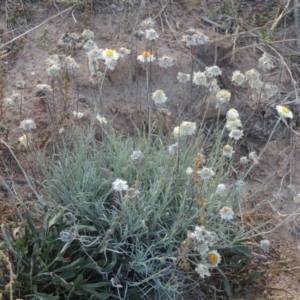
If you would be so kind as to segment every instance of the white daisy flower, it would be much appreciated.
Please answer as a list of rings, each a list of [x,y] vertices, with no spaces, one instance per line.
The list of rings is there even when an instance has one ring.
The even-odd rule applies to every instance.
[[[217,80],[215,79],[217,78],[212,78],[212,80],[206,85],[209,87],[209,91],[213,93],[218,93],[216,92],[220,91],[220,87]]]
[[[86,29],[81,33],[81,36],[86,40],[90,40],[94,38],[94,32],[90,31],[92,30]]]
[[[127,189],[124,197],[128,199],[133,199],[137,197],[140,193],[140,191],[139,190],[132,188],[128,188],[130,189]]]
[[[65,59],[66,66],[68,70],[73,72],[79,68],[79,65],[76,63],[75,59],[70,56],[67,56]]]
[[[227,111],[226,116],[227,121],[236,121],[234,120],[239,119],[239,114],[237,110],[235,109],[231,109]]]
[[[46,69],[47,74],[52,78],[58,77],[60,73],[61,68],[57,65],[53,64],[51,66]]]
[[[205,167],[203,168],[199,171],[197,171],[197,173],[202,179],[203,180],[208,180],[212,178],[215,174],[215,172],[210,168]]]
[[[109,49],[105,49],[104,51],[103,49],[102,55],[102,59],[103,59],[107,62],[112,60],[116,61],[117,59],[118,61],[119,55],[115,50]]]
[[[188,230],[187,232],[187,236],[188,238],[194,240],[192,239],[196,239],[196,235],[195,232],[193,232]]]
[[[243,74],[238,70],[237,70],[233,72],[232,81],[236,86],[241,86],[244,82],[246,78],[245,78],[244,74]]]
[[[194,37],[196,40],[198,45],[202,45],[207,43],[209,39],[209,37],[205,35],[199,30],[197,30],[196,35],[195,33]]]
[[[221,183],[222,184],[218,184],[216,191],[216,194],[219,195],[223,195],[225,193],[226,189],[226,185]]]
[[[285,106],[277,105],[276,108],[280,117],[284,119],[287,118],[293,119],[291,118],[293,118],[293,114],[291,110],[287,107]]]
[[[60,232],[60,237],[58,238],[60,238],[62,242],[66,243],[70,242],[74,239],[74,235],[73,232],[72,232],[69,230],[64,230]]]
[[[100,123],[101,124],[107,124],[107,121],[105,117],[101,116],[98,114],[97,113],[96,118]]]
[[[69,33],[69,37],[71,40],[78,41],[80,39],[80,35],[74,32],[70,32],[72,33]]]
[[[193,75],[193,83],[197,85],[201,85],[205,86],[207,85],[207,81],[206,74],[204,72],[198,71],[200,72],[194,72]]]
[[[194,122],[183,121],[180,125],[179,128],[181,137],[182,136],[186,136],[194,134],[196,130],[196,123]]]
[[[19,138],[20,145],[21,143],[24,147],[28,147],[32,142],[32,135],[29,133],[27,133],[23,135]]]
[[[209,245],[207,241],[206,240],[202,240],[202,241],[197,242],[195,246],[195,250],[202,256],[204,256],[209,250]]]
[[[138,60],[144,63],[151,62],[155,60],[154,56],[148,51],[143,51],[143,53],[137,57]]]
[[[83,48],[88,52],[89,52],[94,49],[98,49],[98,47],[96,43],[92,40],[88,40],[84,45]]]
[[[5,105],[5,106],[9,107],[10,106],[16,106],[12,98],[10,97],[6,97],[6,99],[5,97],[3,101]]]
[[[21,103],[23,99],[21,94],[19,93],[14,93],[9,97],[7,97],[3,100],[5,105],[8,106],[19,106]]]
[[[143,155],[142,151],[138,150],[134,150],[132,154],[130,155],[130,159],[133,160],[139,160],[144,158],[144,153]]]
[[[197,273],[201,276],[200,277],[204,279],[205,277],[209,277],[211,274],[208,267],[205,265],[201,263],[197,264],[197,265],[195,269],[196,273]]]
[[[101,49],[95,48],[97,49],[94,49],[90,50],[87,54],[88,59],[92,61],[95,60],[101,59],[104,57],[102,56],[103,50]]]
[[[206,44],[209,39],[206,35],[205,35],[199,30],[193,29],[195,28],[190,28],[190,29],[186,31],[186,34],[182,36],[182,41],[185,42],[187,47]]]
[[[121,179],[119,179],[119,178],[115,180],[112,184],[114,190],[117,191],[121,192],[122,191],[126,191],[128,188],[127,181],[125,181]]]
[[[10,97],[12,100],[14,104],[14,106],[19,106],[22,102],[23,98],[21,94],[19,93],[12,93]]]
[[[252,70],[248,70],[245,74],[245,76],[248,81],[253,82],[260,81],[260,73],[255,69],[250,69]]]
[[[172,57],[166,56],[164,54],[164,56],[158,59],[159,63],[159,66],[163,68],[168,68],[174,65],[174,59]]]
[[[53,65],[55,65],[61,68],[62,67],[64,66],[64,59],[65,55],[61,55],[53,54],[54,55],[50,55],[50,56],[47,60],[46,58],[47,66],[49,67]]]
[[[241,123],[240,119],[236,119],[232,121],[227,121],[225,127],[226,125],[226,129],[229,131],[233,131],[231,130],[238,129],[240,127],[242,127],[242,123]]]
[[[214,244],[218,241],[218,237],[216,233],[212,231],[208,231],[205,227],[206,226],[195,226],[195,236],[196,240],[200,242],[205,241],[207,242],[208,246],[212,246]]]
[[[271,243],[267,240],[261,240],[260,242],[260,246],[262,250],[266,253],[268,253],[270,249]]]
[[[193,36],[189,35],[184,35],[183,34],[182,39],[181,41],[186,43],[187,48],[188,47],[198,45],[197,39]]]
[[[177,78],[180,83],[184,83],[190,80],[191,79],[191,75],[189,74],[184,73],[180,72],[178,72]]]
[[[50,86],[47,84],[39,84],[36,86],[37,92],[47,93],[45,92],[51,92],[52,90],[51,86]]]
[[[259,80],[253,81],[250,80],[249,82],[249,86],[253,89],[260,90],[263,86],[263,82]]]
[[[142,28],[149,29],[155,28],[156,24],[154,20],[153,19],[149,17],[150,18],[147,18],[143,21],[142,21],[140,25]]]
[[[209,247],[216,243],[218,239],[217,233],[206,230],[204,226],[196,226],[194,232],[188,231],[187,232],[187,237],[193,241],[195,246],[195,250],[202,256],[205,256],[208,251],[209,251]]]
[[[277,86],[270,83],[264,83],[263,85],[263,89],[264,93],[268,96],[266,97],[271,97],[275,96],[278,92],[279,90]]]
[[[213,250],[213,251],[208,252],[205,256],[203,261],[205,265],[206,265],[210,268],[213,268],[218,266],[218,265],[221,261],[221,257],[217,250]]]
[[[25,131],[31,131],[32,129],[36,129],[36,125],[34,121],[31,119],[24,119],[20,124],[20,128],[21,128]]]
[[[123,58],[131,53],[131,50],[127,49],[128,48],[121,47],[118,52],[120,57]]]
[[[186,170],[186,174],[187,176],[191,176],[193,173],[193,169],[190,167],[189,166]]]
[[[224,89],[219,90],[216,94],[217,103],[217,109],[220,105],[221,106],[229,102],[231,97],[231,93],[228,91]]]
[[[151,41],[158,39],[159,35],[157,33],[155,29],[152,28],[150,29],[145,30],[145,38]]]
[[[230,221],[231,220],[233,219],[234,213],[232,209],[232,208],[225,206],[220,210],[221,219]]]
[[[75,119],[79,120],[80,119],[84,116],[84,113],[75,111],[71,112],[73,113]]]
[[[255,154],[257,153],[253,151],[249,153],[249,158],[254,164],[258,164],[259,163],[257,154]]]
[[[241,139],[243,135],[243,131],[242,130],[234,129],[235,130],[231,130],[229,134],[229,138],[230,137],[234,139],[237,140]]]
[[[206,67],[205,69],[205,73],[208,78],[211,78],[216,77],[222,74],[222,73],[221,69],[217,66],[209,66],[211,67]]]
[[[275,66],[271,57],[266,53],[264,53],[259,59],[258,67],[262,69],[262,70],[266,72],[274,68]]]
[[[163,90],[159,89],[157,90],[153,93],[152,94],[152,100],[157,104],[161,104],[166,102],[168,98],[166,96]]]
[[[116,60],[107,60],[106,59],[105,64],[108,70],[114,70],[115,67],[117,62]]]
[[[232,147],[229,145],[225,145],[223,148],[223,156],[227,157],[228,158],[232,158],[234,151],[233,152],[233,147]]]
[[[173,135],[175,139],[179,139],[180,135],[180,128],[181,127],[177,126],[173,129]]]
[[[178,142],[174,143],[176,144],[170,145],[168,148],[168,152],[169,150],[170,155],[177,155],[178,153]]]
[[[246,165],[248,162],[248,158],[245,156],[241,157],[240,158],[240,162],[242,165]]]

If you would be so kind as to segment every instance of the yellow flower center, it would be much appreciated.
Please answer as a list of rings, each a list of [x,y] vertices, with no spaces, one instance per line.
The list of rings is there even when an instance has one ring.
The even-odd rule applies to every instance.
[[[210,253],[207,257],[206,259],[208,264],[212,265],[216,265],[214,264],[218,263],[219,259],[218,255],[214,253]]]
[[[290,109],[288,107],[284,106],[282,106],[282,111],[285,113],[289,113],[290,111]]]
[[[158,89],[160,90],[157,90],[153,93],[157,96],[160,97],[162,97],[164,92],[162,91],[164,90]]]
[[[217,94],[217,96],[222,97],[230,97],[231,95],[231,93],[229,91],[225,90],[220,90]]]
[[[114,51],[110,49],[108,49],[107,51],[106,49],[106,54],[108,57],[112,57],[114,55]]]
[[[151,53],[148,51],[143,51],[142,56],[145,58],[147,58],[151,56]]]

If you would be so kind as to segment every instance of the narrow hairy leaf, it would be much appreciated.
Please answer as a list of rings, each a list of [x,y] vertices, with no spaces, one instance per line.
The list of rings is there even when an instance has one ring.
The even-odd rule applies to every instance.
[[[231,300],[233,299],[232,297],[232,293],[230,284],[228,279],[224,272],[219,268],[217,268],[217,269],[220,274],[222,278],[225,290],[229,299]]]

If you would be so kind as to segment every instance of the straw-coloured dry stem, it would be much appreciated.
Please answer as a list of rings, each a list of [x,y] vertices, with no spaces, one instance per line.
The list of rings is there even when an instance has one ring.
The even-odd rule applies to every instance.
[[[197,190],[199,198],[196,198],[195,201],[197,204],[197,206],[201,208],[201,215],[199,218],[199,222],[200,224],[204,224],[205,222],[205,211],[208,205],[208,201],[204,198],[202,194],[203,180],[202,180],[197,172],[201,169],[199,168],[205,164],[205,159],[203,154],[200,153],[199,152],[193,165],[193,170],[194,182],[197,186]]]

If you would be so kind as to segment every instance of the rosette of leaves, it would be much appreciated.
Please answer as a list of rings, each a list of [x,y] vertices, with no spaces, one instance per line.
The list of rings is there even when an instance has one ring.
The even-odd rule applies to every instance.
[[[46,212],[43,219],[43,225],[38,227],[34,224],[28,209],[25,214],[23,236],[14,237],[12,232],[3,225],[1,227],[2,234],[4,241],[1,245],[1,249],[7,253],[13,267],[14,281],[12,285],[12,291],[7,288],[9,281],[9,276],[0,276],[0,293],[7,296],[12,295],[19,298],[48,300],[57,299],[120,299],[124,293],[113,285],[110,276],[110,271],[114,268],[118,268],[124,263],[129,261],[124,257],[120,258],[115,252],[96,251],[92,246],[91,249],[82,246],[80,239],[75,238],[65,243],[59,238],[61,232],[67,228],[68,226],[62,222],[63,216],[62,211],[52,217]],[[78,233],[90,237],[97,236],[97,229],[91,225],[79,225],[75,225]],[[140,299],[134,296],[135,292],[133,289],[126,292],[135,299]]]

